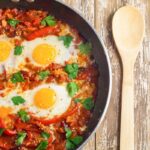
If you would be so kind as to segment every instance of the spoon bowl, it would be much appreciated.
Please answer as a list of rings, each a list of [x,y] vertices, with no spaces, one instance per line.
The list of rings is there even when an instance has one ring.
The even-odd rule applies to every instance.
[[[137,55],[139,51],[139,47],[141,44],[143,40],[145,26],[144,23],[144,19],[142,15],[137,8],[127,5],[129,6],[125,6],[119,9],[118,9],[113,18],[112,26],[114,39],[117,47],[122,58],[127,57],[127,58],[131,57],[136,59]]]

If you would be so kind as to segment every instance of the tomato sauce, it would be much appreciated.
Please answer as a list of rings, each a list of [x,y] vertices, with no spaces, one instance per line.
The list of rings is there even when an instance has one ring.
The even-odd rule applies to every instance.
[[[12,115],[8,117],[12,120],[11,126],[5,126],[5,122],[0,122],[0,128],[5,128],[4,133],[0,137],[0,149],[5,150],[35,150],[35,149],[43,139],[41,136],[41,132],[49,132],[50,136],[48,143],[47,150],[66,150],[66,133],[65,128],[68,127],[72,132],[72,137],[83,135],[87,127],[86,126],[88,122],[92,115],[91,111],[84,108],[81,103],[76,102],[72,100],[72,102],[70,106],[66,112],[60,116],[57,116],[52,119],[40,118],[35,117],[33,114],[30,114],[30,122],[24,122],[20,119],[18,115]],[[29,41],[39,37],[43,37],[49,35],[57,35],[62,34],[61,28],[65,23],[57,20],[57,24],[52,27],[48,26],[48,27],[41,25],[41,21],[49,14],[47,12],[39,10],[29,10],[27,11],[15,9],[6,9],[4,10],[0,9],[0,34],[5,33],[8,37],[12,37],[19,36],[23,39],[14,41],[16,45],[20,45],[23,40],[24,39]],[[43,83],[38,76],[38,71],[50,71],[50,75],[45,80],[46,83],[50,83],[54,82],[59,84],[62,83],[67,83],[71,81],[66,72],[64,72],[64,66],[59,64],[53,63],[44,68],[42,67],[37,67],[31,64],[30,60],[27,57],[25,66],[26,70],[22,70],[20,71],[25,81],[26,82],[18,83],[16,84],[24,91],[32,89]],[[75,81],[79,82],[80,89],[85,94],[80,93],[76,98],[85,97],[89,94],[95,99],[97,90],[97,86],[99,74],[96,65],[88,62],[86,67],[79,67],[79,72]],[[9,85],[11,86],[11,90],[16,87],[10,84],[10,80],[11,76],[7,75],[7,72],[4,71],[0,76],[0,91],[5,89]],[[27,134],[26,138],[20,146],[16,145],[17,132],[25,131]],[[82,42],[83,38],[79,34],[75,28],[71,28],[70,32],[75,38],[75,43],[78,44]],[[8,24],[7,20],[12,18],[19,20],[19,24],[14,28]],[[85,60],[90,60],[85,54],[82,58]],[[0,97],[4,96],[1,92]],[[50,127],[53,126],[53,128]]]

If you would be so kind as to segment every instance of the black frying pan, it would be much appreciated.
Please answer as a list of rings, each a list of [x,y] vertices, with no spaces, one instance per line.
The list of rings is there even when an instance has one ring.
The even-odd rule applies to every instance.
[[[27,2],[23,0],[17,3],[12,2],[9,0],[1,0],[0,3],[0,8],[8,8],[29,9],[40,9],[48,11],[49,13],[53,15],[57,18],[64,21],[69,24],[76,28],[84,38],[91,42],[93,46],[93,52],[92,52],[97,64],[98,64],[98,68],[100,73],[100,75],[98,83],[98,95],[96,100],[92,118],[90,120],[88,125],[88,129],[84,135],[84,139],[83,143],[77,148],[80,149],[85,144],[98,125],[102,120],[103,119],[107,109],[110,97],[111,89],[111,71],[110,64],[107,53],[102,42],[98,37],[95,31],[94,30],[86,20],[78,13],[74,10],[62,3],[54,0],[35,0],[35,2],[31,3]]]

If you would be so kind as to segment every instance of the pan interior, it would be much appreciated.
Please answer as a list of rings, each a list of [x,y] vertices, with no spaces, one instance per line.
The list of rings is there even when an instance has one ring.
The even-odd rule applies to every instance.
[[[96,62],[98,65],[98,69],[100,73],[98,84],[98,94],[96,100],[95,105],[92,116],[88,124],[88,128],[84,136],[84,142],[86,141],[93,131],[94,131],[98,124],[101,119],[109,100],[109,97],[111,85],[111,79],[110,81],[111,76],[110,72],[109,63],[106,52],[94,30],[91,27],[81,16],[70,8],[64,5],[59,2],[52,0],[47,0],[41,1],[43,0],[37,0],[33,3],[29,3],[25,1],[23,1],[16,3],[10,2],[10,0],[4,0],[6,1],[1,1],[0,8],[9,8],[30,9],[40,9],[48,11],[49,13],[53,15],[57,18],[63,21],[64,21],[77,29],[83,37],[92,43],[93,47],[93,51],[92,53]],[[78,147],[81,148],[81,147],[82,146]]]

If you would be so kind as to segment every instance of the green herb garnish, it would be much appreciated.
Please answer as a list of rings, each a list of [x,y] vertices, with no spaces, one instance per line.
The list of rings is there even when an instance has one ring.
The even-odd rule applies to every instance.
[[[70,138],[72,134],[72,132],[69,128],[65,128],[66,136],[66,138]]]
[[[94,103],[92,99],[93,98],[89,98],[85,99],[82,103],[83,107],[88,110],[90,110],[94,107]]]
[[[81,136],[77,136],[75,137],[70,139],[72,143],[73,142],[77,147],[83,140],[83,137]]]
[[[76,103],[80,103],[81,101],[81,99],[78,99],[78,98],[73,101]]]
[[[12,27],[16,27],[17,24],[19,24],[19,21],[15,19],[8,19],[7,21],[9,25],[14,26]]]
[[[41,25],[46,26],[46,25],[51,26],[55,26],[56,25],[56,21],[54,17],[49,15],[50,16],[45,17],[41,22]]]
[[[69,35],[65,35],[67,36],[61,36],[57,39],[64,41],[63,42],[66,48],[68,48],[70,45],[73,39],[73,37]]]
[[[77,147],[68,139],[66,141],[66,149],[69,150],[73,150]]]
[[[25,100],[20,96],[14,96],[16,97],[12,97],[12,99],[11,99],[14,105],[17,105],[25,103]]]
[[[79,89],[78,85],[74,82],[71,82],[67,84],[67,90],[69,94],[69,96],[73,97],[78,91]]]
[[[46,150],[48,146],[48,141],[44,141],[40,142],[40,143],[36,149],[34,150]]]
[[[4,128],[0,128],[0,137],[2,135],[5,129]]]
[[[50,75],[50,72],[48,71],[42,71],[38,73],[40,80],[43,80]]]
[[[92,98],[90,97],[91,98],[82,99],[78,99],[78,98],[73,101],[76,103],[81,103],[85,109],[90,110],[94,107],[94,102]]]
[[[25,81],[21,73],[22,72],[16,72],[18,73],[14,73],[11,78],[11,81],[14,83],[20,82],[24,82]]]
[[[87,43],[83,44],[85,43],[81,43],[78,47],[81,53],[84,54],[89,54],[92,50],[92,44],[91,43]]]
[[[73,79],[77,77],[78,71],[79,69],[78,64],[74,63],[72,64],[67,64],[64,69],[68,74],[70,79]]]
[[[16,46],[14,50],[14,55],[21,55],[22,53],[22,51],[24,47],[22,46]]]
[[[69,150],[73,150],[83,141],[83,137],[82,136],[78,136],[71,138],[72,134],[72,132],[69,128],[65,128],[66,134],[66,149]]]
[[[49,139],[50,135],[49,133],[43,132],[42,131],[41,136],[45,139]]]
[[[24,132],[20,132],[19,134],[18,132],[17,141],[16,139],[16,144],[17,146],[21,145],[26,137],[27,134]]]
[[[30,119],[30,117],[28,113],[24,110],[20,110],[18,113],[18,115],[21,119],[23,122],[28,122]]]

